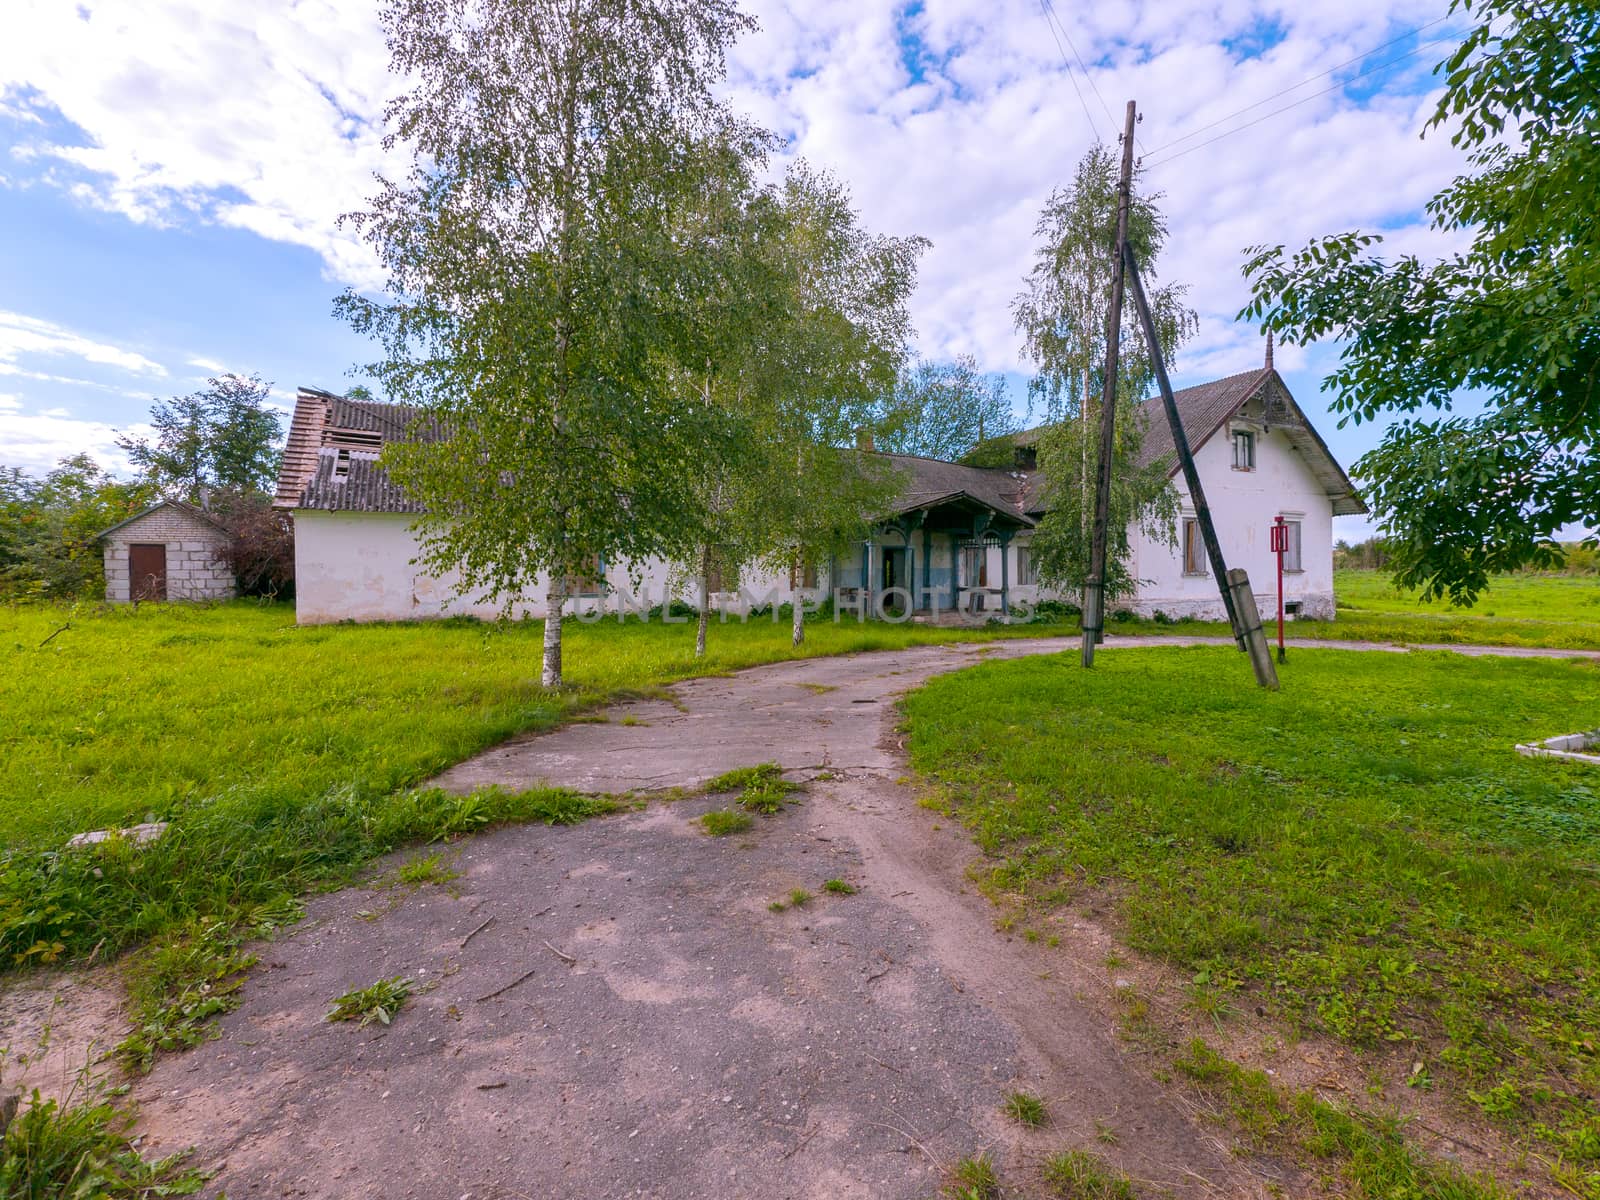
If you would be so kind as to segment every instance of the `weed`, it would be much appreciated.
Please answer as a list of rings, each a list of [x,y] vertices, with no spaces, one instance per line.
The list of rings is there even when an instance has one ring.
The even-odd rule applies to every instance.
[[[802,907],[814,898],[812,893],[805,889],[796,887],[789,892],[787,898],[788,905],[792,907]]]
[[[992,1162],[985,1152],[974,1156],[961,1159],[950,1171],[943,1193],[947,1200],[998,1200],[1002,1193],[1000,1179]]]
[[[826,881],[822,886],[825,892],[838,895],[852,895],[859,891],[856,887],[842,878],[833,878]]]
[[[427,855],[414,857],[399,867],[394,874],[394,883],[414,890],[427,885],[442,885],[459,877],[459,872],[445,862],[443,854],[435,852]]]
[[[630,714],[623,717],[620,722],[621,725],[627,727],[648,727],[648,723],[633,715]]]
[[[43,1101],[36,1090],[0,1138],[0,1194],[12,1200],[55,1200],[59,1197],[82,1197],[88,1200],[147,1200],[154,1197],[190,1195],[200,1190],[208,1177],[202,1172],[181,1167],[185,1154],[147,1162],[132,1148],[127,1135],[133,1120],[101,1097],[84,1104],[63,1106],[53,1099]]]
[[[1048,1118],[1047,1110],[1043,1100],[1033,1094],[1019,1090],[1006,1093],[1001,1110],[1013,1120],[1027,1127],[1036,1128],[1043,1126]]]
[[[1045,1160],[1043,1171],[1046,1182],[1053,1190],[1053,1194],[1066,1200],[1137,1200],[1137,1193],[1130,1179],[1107,1165],[1096,1155],[1086,1151],[1071,1150]]]
[[[785,911],[787,907],[786,903],[781,900],[774,900],[768,904],[768,910],[776,913]]]
[[[712,836],[723,837],[748,831],[753,826],[753,819],[749,814],[727,810],[712,810],[702,815],[699,820],[705,833]]]
[[[1364,1113],[1339,1109],[1306,1092],[1292,1093],[1279,1089],[1263,1071],[1244,1068],[1219,1054],[1200,1039],[1194,1039],[1173,1064],[1208,1098],[1219,1105],[1254,1144],[1281,1152],[1292,1150],[1307,1161],[1324,1163],[1338,1171],[1357,1194],[1375,1196],[1436,1196],[1462,1200],[1498,1200],[1506,1194],[1490,1180],[1469,1176],[1453,1166],[1428,1162],[1406,1145],[1398,1121],[1379,1119]]]
[[[335,1000],[333,1009],[326,1016],[329,1021],[358,1021],[363,1026],[373,1021],[388,1025],[406,1003],[413,989],[413,982],[398,975],[346,993]]]
[[[801,682],[796,685],[816,695],[824,694],[838,690],[836,685],[829,685],[810,682]]]
[[[786,796],[801,789],[801,785],[782,779],[782,769],[778,764],[769,762],[750,767],[737,768],[709,780],[701,789],[708,794],[739,792],[739,803],[746,811],[769,815],[774,814],[783,808]]]

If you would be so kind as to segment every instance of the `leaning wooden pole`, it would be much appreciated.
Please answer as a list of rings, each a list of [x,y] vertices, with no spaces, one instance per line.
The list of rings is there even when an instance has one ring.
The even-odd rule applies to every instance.
[[[1095,646],[1102,638],[1105,612],[1105,584],[1112,464],[1114,449],[1122,304],[1124,289],[1124,268],[1131,194],[1136,103],[1131,100],[1127,103],[1119,180],[1116,238],[1112,259],[1112,288],[1107,324],[1106,358],[1100,411],[1097,474],[1089,572],[1085,583],[1082,622],[1082,665],[1092,667]]]
[[[1201,531],[1209,562],[1235,637],[1241,649],[1245,648],[1244,633],[1229,584],[1227,571],[1204,492],[1166,371],[1152,315],[1142,287],[1136,258],[1130,246],[1123,247],[1126,273],[1148,349],[1178,458]]]

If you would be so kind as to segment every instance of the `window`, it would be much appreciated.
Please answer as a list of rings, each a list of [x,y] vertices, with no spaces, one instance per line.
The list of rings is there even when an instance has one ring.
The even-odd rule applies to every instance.
[[[987,548],[982,546],[968,546],[962,548],[960,587],[987,587]]]
[[[1187,575],[1208,575],[1205,550],[1198,519],[1193,517],[1184,517],[1182,524],[1183,573]]]
[[[590,556],[580,571],[570,572],[563,577],[563,591],[568,596],[595,595],[604,591],[604,576],[603,563],[599,555],[595,554]]]
[[[1250,431],[1236,430],[1233,434],[1233,466],[1234,470],[1250,471],[1255,469],[1255,433]]]
[[[1284,572],[1303,572],[1302,551],[1302,522],[1297,519],[1286,519],[1285,524],[1287,540],[1286,549],[1283,559]]]
[[[815,563],[806,563],[802,565],[797,563],[791,566],[789,577],[790,589],[815,589],[818,585],[818,571]]]
[[[707,594],[735,591],[739,585],[738,564],[732,560],[726,548],[722,546],[712,546],[709,555],[709,566],[705,580]]]
[[[1019,586],[1026,586],[1036,584],[1036,576],[1031,554],[1031,548],[1027,545],[1017,545],[1016,550],[1016,581]]]

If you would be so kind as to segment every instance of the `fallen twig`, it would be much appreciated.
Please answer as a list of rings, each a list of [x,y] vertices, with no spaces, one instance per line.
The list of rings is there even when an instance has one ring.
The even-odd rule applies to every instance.
[[[904,1073],[902,1068],[896,1067],[867,1052],[865,1056],[886,1069],[900,1073]]]
[[[459,944],[460,948],[464,949],[469,941],[477,934],[485,929],[496,920],[495,916],[491,915],[476,927],[463,938]]]
[[[894,1125],[882,1122],[873,1121],[866,1124],[884,1128],[896,1133],[910,1142],[926,1156],[936,1169],[943,1169],[942,1163],[925,1145],[909,1132]]]
[[[482,996],[476,997],[476,1002],[486,1001],[514,988],[535,974],[538,968],[532,968],[516,978],[496,989]]]
[[[570,964],[576,964],[578,959],[570,955],[565,953],[557,948],[546,939],[542,944],[559,958]]]
[[[56,637],[60,633],[70,629],[70,622],[57,629],[40,642],[38,648],[41,648]]]
[[[504,1081],[498,1081],[476,1085],[477,1090],[493,1090],[505,1088],[508,1084]]]
[[[791,1157],[804,1147],[820,1129],[820,1123],[811,1128],[802,1138],[797,1144],[786,1151],[780,1157],[780,1161],[785,1160]]]

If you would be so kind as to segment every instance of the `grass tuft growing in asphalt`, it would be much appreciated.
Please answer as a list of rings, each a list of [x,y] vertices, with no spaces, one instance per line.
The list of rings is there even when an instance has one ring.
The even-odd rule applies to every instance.
[[[333,1007],[327,1015],[329,1022],[355,1021],[364,1026],[374,1021],[388,1026],[408,1001],[414,986],[411,980],[398,976],[378,981],[364,988],[352,990],[335,999]]]
[[[1043,1100],[1032,1093],[1018,1090],[1007,1093],[1003,1100],[1002,1110],[1007,1117],[1029,1128],[1038,1128],[1043,1126],[1049,1117]]]
[[[699,820],[705,833],[711,836],[724,837],[748,831],[753,825],[753,818],[745,813],[728,810],[712,810],[702,815]]]
[[[1099,1156],[1085,1151],[1071,1150],[1052,1156],[1043,1164],[1043,1175],[1052,1195],[1065,1200],[1137,1200],[1137,1192],[1129,1177],[1105,1164]]]
[[[1237,651],[1211,647],[1107,653],[1086,673],[1064,657],[993,663],[934,680],[907,700],[913,763],[941,784],[941,794],[988,855],[984,884],[992,893],[1023,897],[1036,911],[1104,904],[1127,944],[1176,966],[1192,980],[1191,1000],[1219,1021],[1247,1002],[1295,1028],[1335,1038],[1361,1050],[1401,1045],[1426,1067],[1411,1082],[1445,1088],[1524,1143],[1597,1176],[1589,1192],[1600,1192],[1600,946],[1592,932],[1600,923],[1600,775],[1515,754],[1514,743],[1593,725],[1600,712],[1600,663],[1469,658],[1442,653],[1366,654],[1329,650],[1291,652],[1279,694],[1256,690]]]
[[[82,1197],[86,1200],[152,1200],[156,1197],[193,1195],[205,1185],[206,1173],[183,1166],[184,1154],[146,1162],[130,1145],[127,1134],[134,1120],[101,1097],[63,1106],[34,1092],[0,1139],[0,1195],[12,1200],[53,1200]]]
[[[992,1161],[985,1152],[974,1156],[960,1159],[949,1172],[949,1177],[942,1194],[948,1200],[998,1200],[1002,1193],[1001,1181]]]

